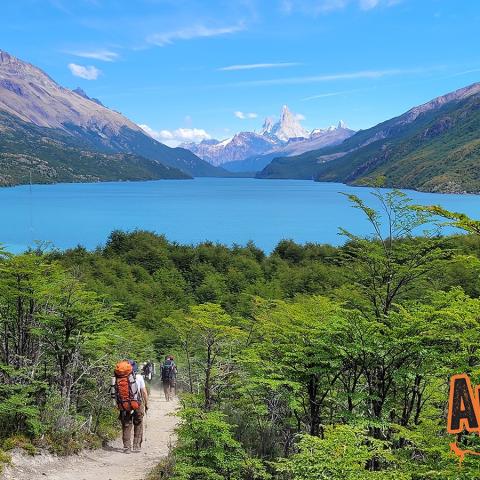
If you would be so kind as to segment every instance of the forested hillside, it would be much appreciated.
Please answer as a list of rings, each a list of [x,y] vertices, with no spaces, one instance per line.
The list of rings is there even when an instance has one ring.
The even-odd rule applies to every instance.
[[[404,114],[357,133],[339,145],[309,152],[293,157],[274,159],[258,176],[262,178],[285,178],[314,179],[318,181],[332,181],[360,185],[371,184],[373,179],[383,175],[386,186],[447,193],[478,192],[480,187],[477,164],[480,158],[479,141],[480,117],[480,84],[476,83],[445,95],[410,110]]]
[[[62,130],[40,127],[22,120],[5,112],[0,111],[0,186],[8,186],[29,183],[87,182],[104,181],[123,181],[166,179],[184,179],[192,177],[182,171],[136,154],[116,153],[100,150],[80,139],[73,138]]]
[[[480,469],[477,457],[466,457],[461,470],[448,445],[453,442],[480,450],[479,436],[460,435],[455,439],[445,433],[449,376],[466,371],[477,382],[480,305],[480,238],[476,235],[443,238],[431,234],[417,239],[412,233],[427,221],[429,214],[411,208],[403,194],[393,192],[381,198],[385,210],[377,213],[352,195],[352,204],[372,221],[372,238],[364,239],[344,230],[346,244],[338,248],[315,244],[299,245],[286,239],[268,256],[252,244],[230,248],[209,243],[192,246],[175,244],[149,232],[113,232],[104,246],[92,252],[80,247],[66,251],[34,251],[14,257],[3,252],[0,264],[0,423],[1,459],[8,462],[8,450],[18,445],[32,452],[41,447],[66,453],[114,436],[117,419],[108,399],[109,374],[116,360],[126,356],[142,360],[174,352],[179,365],[183,390],[177,446],[152,478],[313,480],[322,479],[473,479]],[[383,237],[381,222],[392,234]]]

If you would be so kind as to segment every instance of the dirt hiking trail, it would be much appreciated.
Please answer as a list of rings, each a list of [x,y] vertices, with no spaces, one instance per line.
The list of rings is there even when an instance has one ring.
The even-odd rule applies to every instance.
[[[50,455],[40,455],[35,457],[13,454],[13,467],[6,467],[4,475],[0,477],[5,480],[143,480],[146,476],[168,452],[169,446],[174,441],[173,432],[178,418],[168,415],[176,410],[178,405],[177,401],[166,402],[159,388],[155,386],[151,389],[148,414],[146,420],[145,439],[141,451],[124,454],[121,438],[111,442],[108,446],[98,450],[85,452],[77,456],[57,457]]]

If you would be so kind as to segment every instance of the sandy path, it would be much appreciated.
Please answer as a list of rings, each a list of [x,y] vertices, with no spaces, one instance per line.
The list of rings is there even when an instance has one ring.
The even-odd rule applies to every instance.
[[[26,457],[22,455],[14,457],[15,467],[6,469],[3,479],[8,480],[139,480],[143,480],[148,472],[159,463],[160,459],[168,453],[169,445],[173,438],[173,431],[176,425],[177,417],[167,415],[177,408],[177,401],[167,403],[158,388],[153,388],[150,395],[150,404],[146,422],[145,439],[140,453],[123,454],[121,439],[117,439],[108,446],[99,450],[87,452],[80,455],[61,458],[49,456]]]

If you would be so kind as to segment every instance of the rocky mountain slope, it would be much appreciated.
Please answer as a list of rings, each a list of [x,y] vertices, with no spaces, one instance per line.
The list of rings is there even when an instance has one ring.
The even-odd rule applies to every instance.
[[[229,175],[222,170],[215,168],[188,151],[180,148],[172,149],[151,138],[137,125],[119,113],[104,107],[97,99],[91,99],[81,90],[72,91],[61,86],[40,69],[9,54],[0,50],[0,111],[15,117],[28,124],[51,130],[54,137],[60,130],[67,134],[63,139],[64,143],[74,145],[80,142],[83,150],[108,154],[116,153],[133,154],[144,157],[149,160],[182,170],[188,175],[208,176]],[[75,170],[75,159],[72,154],[70,167]],[[43,130],[42,137],[49,137],[49,130]],[[0,136],[0,144],[5,140]]]
[[[38,126],[20,119],[14,115],[0,111],[0,186],[8,186],[30,182],[37,183],[82,182],[129,180],[180,179],[191,178],[189,175],[175,168],[134,154],[101,152],[92,150],[79,139],[72,140],[71,135],[63,130]]]
[[[347,128],[343,122],[339,122],[338,126],[334,126],[323,129],[316,129],[311,132],[307,131],[301,124],[299,118],[288,109],[286,105],[282,108],[280,119],[276,122],[270,117],[265,119],[263,126],[259,132],[241,132],[232,137],[221,141],[217,140],[204,140],[199,143],[190,143],[181,145],[213,165],[221,166],[233,172],[250,172],[261,170],[276,156],[283,156],[296,155],[322,146],[336,144],[353,135],[354,131]]]
[[[422,105],[413,108],[403,114],[364,131],[360,131],[339,145],[312,151],[294,157],[274,159],[257,177],[264,178],[314,178],[319,181],[333,181],[357,184],[364,184],[379,176],[385,177],[386,186],[441,192],[480,192],[480,175],[478,166],[480,161],[480,82],[436,98]]]

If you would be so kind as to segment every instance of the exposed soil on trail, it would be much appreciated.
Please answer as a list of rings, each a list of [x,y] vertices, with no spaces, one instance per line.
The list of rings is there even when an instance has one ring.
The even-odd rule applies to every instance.
[[[13,454],[13,466],[5,469],[2,480],[143,480],[146,476],[168,452],[170,444],[174,441],[173,433],[177,420],[176,416],[169,416],[175,410],[178,405],[176,401],[166,402],[158,387],[154,387],[151,391],[149,405],[149,409],[146,422],[145,438],[141,452],[128,454],[123,453],[122,442],[120,438],[112,442],[108,446],[98,450],[85,452],[79,455],[66,457],[58,457],[51,455],[39,455],[34,457],[17,454]]]

